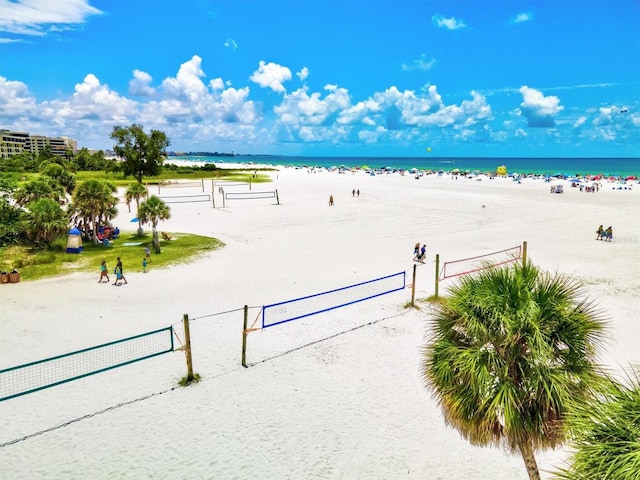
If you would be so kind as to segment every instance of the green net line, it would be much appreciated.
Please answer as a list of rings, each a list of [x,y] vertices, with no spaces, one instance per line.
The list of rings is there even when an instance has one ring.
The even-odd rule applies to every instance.
[[[0,370],[0,401],[23,395],[115,368],[170,352],[174,350],[172,326],[161,329],[77,351],[6,369]]]

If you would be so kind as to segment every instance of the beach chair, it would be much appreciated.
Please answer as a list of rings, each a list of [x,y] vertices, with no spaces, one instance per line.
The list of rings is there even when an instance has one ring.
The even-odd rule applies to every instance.
[[[163,231],[162,233],[161,231],[161,235],[164,240],[168,241],[172,240],[172,237],[170,235]]]
[[[103,238],[102,240],[102,244],[106,247],[112,247],[112,243],[106,238]]]

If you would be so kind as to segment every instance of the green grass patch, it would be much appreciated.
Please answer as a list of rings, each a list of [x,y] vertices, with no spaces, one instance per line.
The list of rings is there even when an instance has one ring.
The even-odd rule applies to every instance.
[[[194,383],[198,383],[201,379],[201,376],[197,373],[195,373],[192,380],[188,380],[187,376],[182,377],[179,381],[177,385],[184,387],[188,386]]]
[[[144,249],[145,243],[150,247],[152,260],[147,267],[147,271],[172,265],[192,262],[206,253],[223,247],[224,243],[214,238],[184,233],[168,233],[173,239],[169,241],[161,238],[159,242],[161,253],[157,255],[152,245],[152,237],[150,232],[142,235],[124,233],[112,242],[113,247],[106,247],[101,244],[96,245],[86,241],[83,246],[84,250],[81,254],[66,253],[66,239],[59,239],[50,250],[40,250],[23,246],[14,246],[0,249],[0,271],[10,271],[16,268],[20,273],[21,281],[34,280],[78,272],[95,273],[97,282],[99,275],[99,269],[102,259],[106,260],[110,276],[115,266],[117,256],[122,259],[125,274],[132,272],[142,272],[142,261],[145,256]],[[139,245],[125,246],[126,243]]]
[[[143,183],[150,185],[156,185],[162,182],[170,180],[199,180],[204,179],[205,183],[205,190],[211,189],[210,180],[239,181],[257,183],[265,183],[271,181],[270,176],[262,171],[276,171],[272,168],[252,169],[219,169],[213,170],[201,169],[197,167],[183,167],[169,168],[166,164],[161,174],[157,176],[147,177],[143,177]],[[80,171],[75,173],[76,182],[78,183],[91,179],[100,179],[109,181],[118,187],[126,187],[136,181],[133,177],[125,177],[120,173],[115,173],[100,171]]]

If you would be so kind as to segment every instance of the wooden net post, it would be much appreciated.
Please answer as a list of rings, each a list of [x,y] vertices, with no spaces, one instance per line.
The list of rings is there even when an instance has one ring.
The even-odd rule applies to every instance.
[[[190,338],[189,321],[188,314],[184,314],[183,319],[185,339],[185,350],[187,365],[187,383],[192,382],[194,378],[193,369],[191,350]]]
[[[278,191],[276,188],[275,193],[276,197],[277,205],[279,205],[279,196]]]
[[[248,330],[247,332],[248,318],[248,307],[246,304],[244,307],[244,320],[243,327],[242,350],[242,357],[241,362],[243,367],[248,368],[246,361],[246,349]]]
[[[526,266],[527,258],[527,241],[524,241],[522,247],[522,266],[524,267]]]
[[[411,306],[415,308],[415,290],[416,276],[417,266],[415,263],[413,266],[413,274],[411,290]]]
[[[435,267],[435,295],[434,293],[435,298],[438,298],[439,292],[439,265],[440,263],[439,254],[436,254]]]

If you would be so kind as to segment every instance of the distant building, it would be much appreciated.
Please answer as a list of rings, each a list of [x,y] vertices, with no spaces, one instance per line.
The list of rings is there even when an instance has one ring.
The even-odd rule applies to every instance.
[[[49,147],[52,153],[59,156],[65,156],[66,151],[70,150],[75,153],[77,150],[77,141],[66,137],[49,137],[37,135],[31,135],[26,132],[18,132],[0,129],[0,159],[6,159],[18,154],[25,152],[30,152],[37,155],[46,147]]]

